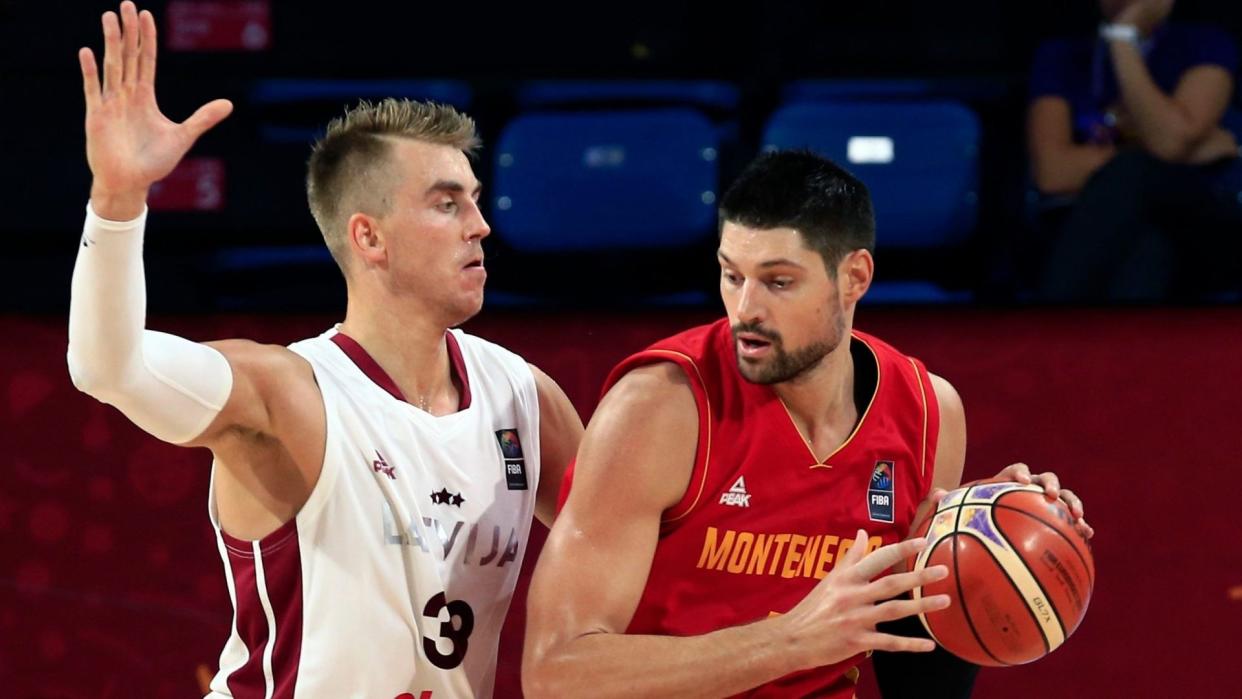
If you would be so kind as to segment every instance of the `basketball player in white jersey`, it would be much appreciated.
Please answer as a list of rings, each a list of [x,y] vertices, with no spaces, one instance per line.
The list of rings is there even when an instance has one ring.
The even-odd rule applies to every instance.
[[[127,2],[103,17],[105,46],[101,79],[91,50],[79,51],[86,96],[87,156],[93,175],[90,203],[72,283],[68,359],[72,381],[83,391],[118,408],[142,429],[169,443],[210,448],[214,455],[209,509],[236,614],[209,697],[439,699],[491,695],[499,632],[517,579],[533,513],[550,522],[561,476],[583,433],[580,419],[557,384],[513,354],[453,328],[481,309],[485,276],[480,242],[490,231],[478,208],[479,188],[467,156],[477,145],[473,121],[444,106],[388,100],[376,106],[363,104],[332,123],[312,154],[307,182],[311,209],[348,283],[345,322],[317,337],[279,348],[236,339],[202,344],[145,329],[145,292],[141,252],[149,188],[172,170],[199,136],[231,112],[228,101],[213,100],[179,125],[162,116],[154,98],[156,31],[152,15]]]

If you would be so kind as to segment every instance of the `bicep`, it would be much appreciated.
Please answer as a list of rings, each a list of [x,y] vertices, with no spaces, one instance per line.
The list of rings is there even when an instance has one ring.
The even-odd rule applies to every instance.
[[[527,655],[536,660],[553,648],[582,635],[599,632],[622,633],[628,625],[644,589],[657,544],[663,512],[679,500],[689,480],[697,446],[697,411],[688,386],[665,383],[672,375],[654,376],[643,368],[629,374],[609,392],[588,425],[575,467],[574,487],[544,546],[532,583],[529,601]]]
[[[545,373],[531,365],[538,394],[540,422],[540,475],[536,501],[536,517],[550,527],[555,514],[557,498],[566,469],[576,455],[584,433],[584,427],[578,412],[562,389]]]

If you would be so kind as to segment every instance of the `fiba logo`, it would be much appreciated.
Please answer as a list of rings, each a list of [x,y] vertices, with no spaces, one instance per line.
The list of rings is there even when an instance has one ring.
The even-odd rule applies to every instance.
[[[875,466],[871,480],[871,488],[878,490],[892,491],[892,472],[893,462],[889,461],[879,461]]]
[[[894,492],[895,462],[891,460],[882,460],[876,462],[871,475],[867,498],[868,517],[873,521],[892,523],[894,519]]]

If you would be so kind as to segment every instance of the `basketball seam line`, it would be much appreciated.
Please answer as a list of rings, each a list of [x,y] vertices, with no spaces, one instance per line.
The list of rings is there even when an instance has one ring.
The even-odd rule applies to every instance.
[[[1040,522],[1053,531],[1065,541],[1078,558],[1088,576],[1088,585],[1092,591],[1094,588],[1094,577],[1091,572],[1092,566],[1088,565],[1085,558],[1072,541],[1047,520],[1019,508],[998,503],[994,503],[993,507],[1007,510],[1015,512]],[[1090,594],[1088,594],[1083,606],[1085,610],[1090,599]]]
[[[960,503],[957,507],[956,520],[954,526],[954,532],[950,537],[954,540],[951,542],[952,550],[954,582],[958,592],[958,599],[962,606],[963,615],[979,647],[992,659],[1002,666],[1011,665],[1002,661],[994,654],[983,641],[976,627],[969,611],[961,581],[961,577],[958,571],[958,550],[956,544],[956,539],[959,534],[963,507]]]
[[[1018,553],[1018,549],[1012,541],[989,513],[989,519],[992,519],[991,523],[998,536],[1004,539],[1009,548],[1017,554],[1030,576],[1032,581],[1039,590],[1052,611],[1061,629],[1062,638],[1061,645],[1068,639],[1068,633],[1066,633],[1066,627],[1061,616],[1046,589],[1039,579],[1030,568],[1024,556]],[[1040,630],[1040,634],[1046,650],[1045,655],[1052,652],[1053,650],[1041,623],[1027,603],[1025,606]],[[1013,585],[1024,602],[1027,600],[1020,590],[1006,572],[1006,578]],[[994,556],[992,556],[1001,569],[1005,570],[1004,565]],[[998,507],[993,501],[992,508]],[[1001,508],[1013,510],[1015,508]],[[1046,527],[1048,523],[1044,523]]]
[[[992,507],[999,507],[1018,512],[1035,519],[1046,525],[1060,536],[1067,542],[1078,557],[1088,575],[1088,581],[1093,590],[1095,578],[1092,571],[1093,567],[1087,564],[1086,558],[1070,538],[1063,534],[1057,527],[1047,520],[1018,508],[998,502],[994,502]]]

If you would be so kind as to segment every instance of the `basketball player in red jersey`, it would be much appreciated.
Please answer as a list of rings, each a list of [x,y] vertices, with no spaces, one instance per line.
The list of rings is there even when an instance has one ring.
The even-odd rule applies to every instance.
[[[852,330],[854,311],[873,277],[874,218],[867,188],[839,167],[809,152],[783,152],[762,156],[745,171],[722,200],[719,250],[720,288],[728,318],[670,337],[623,361],[611,374],[578,454],[572,488],[543,551],[531,586],[523,680],[527,696],[707,697],[724,695],[851,697],[863,657],[872,651],[933,651],[930,639],[877,631],[877,624],[904,620],[948,606],[945,596],[903,599],[912,588],[947,575],[943,566],[883,575],[925,542],[906,540],[920,503],[959,484],[964,462],[965,424],[961,400],[949,383],[877,338]],[[876,671],[889,697],[901,682],[918,681],[922,689],[969,694],[975,669],[940,651],[929,656],[891,653],[896,662]],[[1065,499],[1087,536],[1081,502],[1051,473],[1032,476],[1026,466],[1015,463],[997,478],[1043,484],[1049,497]]]

